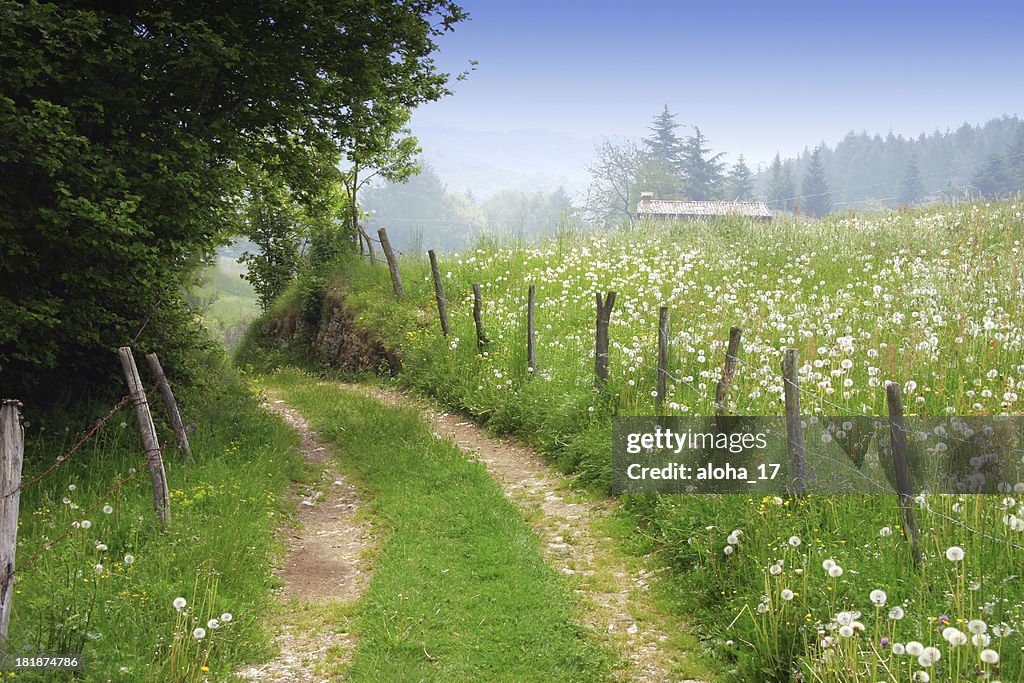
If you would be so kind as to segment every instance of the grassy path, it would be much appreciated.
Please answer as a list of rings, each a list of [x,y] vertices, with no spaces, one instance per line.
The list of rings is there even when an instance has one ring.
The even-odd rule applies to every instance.
[[[240,669],[235,673],[241,680],[268,683],[325,683],[342,670],[354,654],[355,644],[351,629],[356,604],[367,588],[371,574],[370,560],[377,546],[375,530],[363,512],[364,503],[355,487],[338,472],[333,444],[322,440],[300,413],[272,393],[263,407],[280,416],[301,438],[299,450],[315,476],[308,483],[292,484],[292,496],[297,502],[296,525],[287,525],[284,543],[288,551],[284,565],[277,572],[284,584],[273,626],[278,653],[272,660]]]
[[[481,464],[447,440],[436,437],[413,409],[393,407],[333,384],[320,383],[297,372],[281,372],[266,381],[306,417],[324,439],[338,444],[340,469],[362,493],[383,537],[374,565],[374,573],[351,626],[358,645],[344,676],[353,681],[598,681],[610,678],[610,655],[573,620],[574,601],[564,580],[543,561],[538,539]]]
[[[566,479],[554,473],[543,459],[531,449],[515,442],[494,437],[464,417],[433,409],[402,393],[378,389],[366,390],[388,405],[416,407],[438,435],[452,440],[465,452],[485,463],[490,473],[526,517],[541,540],[541,549],[549,564],[565,576],[579,598],[576,618],[591,629],[594,635],[619,655],[615,679],[637,683],[694,683],[714,676],[694,653],[700,651],[700,643],[687,626],[666,605],[670,603],[663,595],[652,595],[653,574],[658,570],[639,546],[634,520],[619,513],[618,501],[568,489]],[[623,552],[623,546],[637,546],[638,553]]]

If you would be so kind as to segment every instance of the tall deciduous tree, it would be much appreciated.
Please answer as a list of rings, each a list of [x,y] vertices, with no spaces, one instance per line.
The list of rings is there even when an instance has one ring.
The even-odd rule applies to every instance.
[[[112,349],[127,342],[182,360],[181,349],[198,336],[181,294],[194,253],[210,250],[237,227],[246,164],[266,165],[298,195],[317,195],[334,179],[322,170],[337,163],[341,150],[390,130],[415,106],[448,94],[449,75],[438,71],[431,58],[438,38],[466,17],[462,9],[450,0],[275,0],[119,3],[69,2],[41,3],[0,0],[0,263],[0,368],[7,392],[23,395],[41,389],[113,378]]]
[[[604,138],[596,147],[596,159],[586,167],[591,176],[591,184],[588,189],[585,210],[591,220],[604,225],[609,226],[629,221],[636,207],[639,196],[637,182],[644,159],[644,152],[632,141],[616,143]]]
[[[804,211],[809,215],[816,217],[821,217],[829,213],[832,207],[832,201],[825,173],[824,164],[822,158],[822,148],[819,146],[814,149],[810,156],[810,161],[801,185],[801,193],[803,200]]]

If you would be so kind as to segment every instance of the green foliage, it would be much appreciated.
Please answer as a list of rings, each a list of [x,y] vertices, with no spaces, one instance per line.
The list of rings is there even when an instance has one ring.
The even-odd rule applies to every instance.
[[[247,252],[238,260],[247,266],[245,278],[255,289],[261,307],[264,311],[283,293],[298,272],[300,261],[300,242],[302,234],[298,209],[292,202],[285,188],[264,183],[262,187],[251,187],[247,199],[245,217],[247,238],[258,248],[258,252]]]
[[[719,198],[722,190],[724,170],[723,153],[713,154],[699,128],[695,126],[694,133],[685,138],[680,154],[680,168],[683,178],[683,193],[688,200],[710,200]]]
[[[399,182],[386,182],[368,187],[362,194],[362,206],[371,213],[366,222],[374,238],[377,229],[384,227],[394,248],[403,251],[421,251],[425,248],[460,249],[465,247],[470,236],[482,228],[486,220],[477,206],[465,196],[450,193],[440,176],[430,163],[421,158],[418,162],[418,172]]]
[[[797,200],[796,194],[796,187],[792,172],[792,168],[789,163],[783,164],[779,154],[777,153],[768,171],[767,201],[770,208],[777,210],[791,211],[795,208]]]
[[[683,145],[674,130],[681,126],[675,120],[675,114],[671,113],[666,105],[662,113],[654,117],[650,127],[651,135],[643,140],[646,153],[644,168],[641,172],[640,186],[642,191],[652,191],[658,199],[672,199],[680,195],[683,185],[683,179],[681,173],[683,154]]]
[[[752,173],[745,161],[744,157],[741,153],[730,170],[726,183],[726,199],[742,200],[751,200],[753,197],[753,182]]]
[[[822,160],[822,147],[818,146],[811,154],[810,161],[801,185],[801,192],[804,202],[803,209],[806,214],[816,217],[822,217],[830,212],[832,205],[831,196],[825,174],[825,170]]]
[[[911,204],[906,197],[916,197],[915,201],[942,196],[951,200],[978,193],[978,179],[988,190],[1011,193],[1024,188],[1024,122],[1018,116],[1004,116],[973,126],[966,123],[959,127],[908,138],[892,133],[881,135],[852,131],[836,144],[822,147],[821,157],[834,201],[854,206],[859,210],[872,204],[895,208],[902,204]],[[803,178],[811,161],[811,154],[806,153],[783,162],[792,166],[794,177]],[[757,187],[771,198],[773,172],[769,170],[757,177]],[[916,165],[921,186],[919,196],[914,192],[905,195],[905,182],[915,176],[911,165]],[[994,157],[1002,158],[1008,166],[997,160],[991,169],[985,170]]]
[[[916,154],[912,155],[909,160],[902,181],[901,179],[899,199],[900,204],[910,206],[915,204],[921,200],[925,193],[924,186],[921,177],[921,173]]]
[[[448,0],[414,0],[292,3],[281,0],[257,0],[245,3],[132,3],[99,7],[94,3],[39,4],[3,0],[0,29],[0,223],[0,367],[7,392],[25,397],[113,382],[112,349],[134,339],[138,347],[158,349],[179,366],[196,336],[190,311],[181,301],[191,254],[208,252],[236,229],[244,178],[238,169],[267,163],[294,190],[314,197],[322,186],[318,170],[338,159],[339,149],[373,148],[416,106],[448,94],[448,74],[439,72],[431,59],[437,38],[466,17],[461,8]]]

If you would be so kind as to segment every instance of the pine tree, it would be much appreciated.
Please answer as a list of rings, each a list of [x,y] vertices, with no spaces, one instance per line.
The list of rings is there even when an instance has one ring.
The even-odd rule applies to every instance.
[[[673,198],[679,195],[682,188],[682,178],[679,172],[682,144],[674,130],[680,126],[675,120],[675,114],[671,113],[666,105],[662,113],[654,117],[650,128],[651,136],[644,138],[643,181],[645,185],[642,190],[654,192],[657,198]]]
[[[683,175],[684,193],[687,199],[700,201],[720,198],[724,179],[724,164],[721,160],[723,153],[709,156],[711,151],[707,144],[707,140],[701,133],[699,127],[694,127],[694,134],[687,137],[683,144],[681,156],[681,170]]]
[[[748,200],[752,198],[753,194],[753,183],[751,171],[745,162],[744,156],[740,154],[730,171],[727,184],[728,190],[727,197],[737,200]]]
[[[925,191],[916,154],[911,154],[900,185],[899,203],[903,205],[912,205],[917,203],[923,198]]]
[[[770,208],[783,211],[792,211],[796,204],[796,189],[791,167],[788,163],[783,165],[778,152],[770,165],[767,189],[767,197]]]
[[[1010,145],[1007,158],[1007,163],[1010,171],[1011,191],[1019,192],[1024,190],[1024,123],[1019,123],[1017,129],[1017,133],[1015,141]]]
[[[815,217],[822,217],[830,212],[832,205],[831,196],[825,175],[825,169],[821,154],[822,148],[818,145],[810,155],[810,163],[802,182],[801,187],[804,204],[804,212]]]
[[[1013,191],[1013,182],[1008,161],[1006,155],[993,154],[981,168],[972,177],[973,188],[984,197],[993,198],[1008,194]]]

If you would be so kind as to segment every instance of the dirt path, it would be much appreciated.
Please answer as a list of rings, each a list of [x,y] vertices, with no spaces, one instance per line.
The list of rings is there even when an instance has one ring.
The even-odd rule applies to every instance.
[[[689,642],[681,646],[679,640],[686,626],[668,614],[652,609],[647,593],[652,572],[641,559],[627,557],[618,549],[616,541],[600,531],[601,523],[613,514],[618,503],[611,499],[588,500],[564,488],[565,479],[554,473],[533,450],[511,441],[497,439],[463,417],[430,409],[406,395],[388,390],[353,387],[389,404],[415,407],[423,412],[437,434],[450,439],[484,463],[510,499],[520,507],[542,540],[542,549],[551,565],[574,579],[581,602],[581,621],[612,646],[628,664],[619,674],[620,680],[644,683],[699,682],[674,672],[690,670],[684,648],[699,646],[694,638],[684,636]]]
[[[283,581],[281,615],[276,642],[280,649],[278,656],[265,664],[250,666],[236,672],[241,679],[251,681],[319,683],[331,680],[334,669],[351,659],[355,644],[346,627],[346,608],[359,598],[369,583],[370,573],[366,559],[377,543],[372,528],[359,516],[360,502],[355,488],[340,475],[330,461],[333,450],[331,444],[322,442],[299,412],[271,393],[265,408],[280,415],[301,437],[300,452],[321,472],[319,481],[311,485],[295,486],[293,493],[299,501],[296,525],[288,529],[285,541],[288,551],[284,564],[277,572]]]

